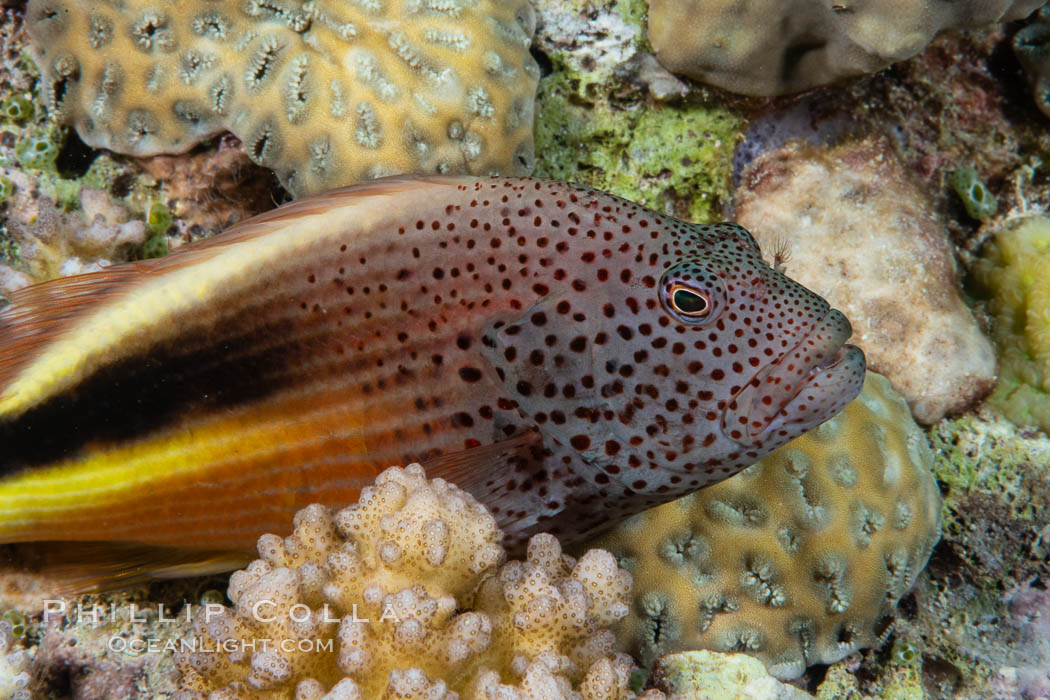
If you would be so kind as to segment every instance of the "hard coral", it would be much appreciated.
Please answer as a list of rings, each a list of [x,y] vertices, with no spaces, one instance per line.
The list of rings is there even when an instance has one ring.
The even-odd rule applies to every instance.
[[[869,368],[887,376],[895,388],[904,395],[918,420],[932,424],[948,413],[962,411],[990,392],[994,383],[995,359],[993,348],[962,299],[952,249],[947,233],[932,213],[930,201],[912,182],[886,141],[874,137],[826,149],[788,146],[765,155],[743,174],[737,193],[737,221],[753,233],[765,251],[774,251],[779,243],[790,243],[789,275],[820,293],[850,318],[854,331],[853,342],[865,351]]]
[[[1029,216],[1011,220],[989,245],[984,257],[975,264],[974,275],[993,296],[988,308],[995,319],[995,333],[1000,355],[999,382],[989,401],[1016,424],[1039,427],[1050,434],[1050,218],[1043,216]]]
[[[790,680],[814,663],[832,663],[865,646],[877,645],[886,633],[898,600],[912,585],[939,536],[941,498],[930,470],[933,454],[905,404],[884,378],[869,372],[862,394],[836,417],[734,477],[682,499],[635,516],[591,544],[610,549],[636,579],[632,614],[619,626],[619,636],[648,663],[669,652],[699,648],[745,652],[759,657],[776,677]]]
[[[1015,54],[1025,70],[1031,85],[1037,107],[1046,115],[1050,117],[1050,5],[1044,5],[1031,19],[1027,25],[1015,34],[1013,44]]]
[[[269,535],[259,538],[260,559],[231,577],[229,593],[233,608],[198,611],[191,640],[204,646],[179,655],[177,662],[184,674],[185,697],[332,698],[457,698],[461,692],[476,698],[629,698],[628,682],[634,666],[627,656],[615,653],[614,637],[607,627],[625,615],[630,580],[607,552],[590,551],[577,561],[563,554],[555,538],[538,534],[529,543],[527,560],[499,566],[504,554],[495,520],[472,496],[439,479],[428,481],[419,465],[390,469],[378,476],[375,486],[364,489],[359,503],[333,515],[321,506],[309,506],[296,516],[293,535],[284,539]]]
[[[525,174],[532,166],[532,112],[538,69],[528,50],[533,28],[532,10],[526,0],[414,0],[409,2],[262,0],[160,4],[145,0],[102,4],[80,0],[31,0],[27,13],[35,57],[44,76],[46,99],[61,120],[73,124],[86,144],[135,155],[183,152],[202,140],[228,129],[241,138],[254,162],[273,168],[286,188],[296,196],[383,175],[424,172]]]
[[[814,0],[650,0],[649,36],[659,61],[673,71],[744,95],[767,96],[800,91],[852,76],[875,72],[893,63],[915,56],[942,30],[950,28],[972,28],[998,21],[1025,17],[1045,0],[946,0],[879,2],[856,0],[825,2]]]

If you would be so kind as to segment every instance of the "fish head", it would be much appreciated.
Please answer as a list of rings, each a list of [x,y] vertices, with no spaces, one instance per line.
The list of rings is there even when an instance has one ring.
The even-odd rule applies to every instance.
[[[852,331],[848,320],[820,297],[767,264],[751,234],[734,224],[695,226],[669,219],[629,260],[629,267],[609,274],[604,284],[588,286],[587,293],[547,296],[521,318],[491,335],[498,372],[520,409],[535,418],[542,433],[577,452],[581,460],[637,493],[673,497],[728,477],[834,415],[860,392],[866,370],[863,351],[846,343]]]

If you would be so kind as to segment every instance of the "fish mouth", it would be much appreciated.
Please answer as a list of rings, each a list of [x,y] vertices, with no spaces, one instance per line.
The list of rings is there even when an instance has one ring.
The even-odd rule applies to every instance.
[[[723,428],[725,434],[741,445],[752,446],[764,440],[767,434],[789,425],[793,428],[784,432],[796,435],[823,422],[835,414],[860,392],[865,374],[865,356],[858,347],[845,343],[852,333],[851,324],[841,312],[831,309],[817,325],[793,347],[753,377],[749,383],[735,395],[723,414]]]

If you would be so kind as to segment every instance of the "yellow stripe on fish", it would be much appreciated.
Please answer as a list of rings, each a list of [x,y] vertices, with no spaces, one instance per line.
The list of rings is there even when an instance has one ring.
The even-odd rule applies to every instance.
[[[287,532],[293,512],[314,501],[342,507],[384,467],[416,461],[469,490],[491,508],[514,544],[541,528],[575,539],[628,514],[724,479],[834,414],[859,391],[864,375],[863,354],[846,344],[850,324],[824,301],[765,264],[751,235],[736,225],[692,226],[614,197],[566,184],[528,179],[427,178],[383,180],[292,203],[160,260],[129,264],[21,290],[0,314],[0,541],[92,540],[214,550],[249,548],[263,531]]]

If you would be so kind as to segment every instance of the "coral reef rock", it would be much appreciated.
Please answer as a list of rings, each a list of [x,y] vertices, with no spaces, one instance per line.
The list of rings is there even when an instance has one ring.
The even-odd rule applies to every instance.
[[[73,274],[96,271],[114,262],[128,259],[128,255],[139,250],[148,237],[145,221],[132,219],[130,213],[121,201],[98,189],[83,187],[78,194],[80,208],[65,212],[57,203],[34,187],[32,177],[22,170],[0,168],[0,172],[6,172],[16,184],[15,192],[8,201],[4,223],[7,234],[17,246],[19,271],[0,262],[0,293],[9,292],[28,284]]]
[[[905,403],[882,377],[869,372],[862,394],[836,417],[726,481],[629,519],[590,544],[610,550],[635,578],[632,613],[619,626],[619,637],[648,664],[663,654],[700,647],[722,652],[741,651],[758,657],[778,679],[796,678],[811,664],[835,662],[860,648],[878,644],[890,628],[896,604],[923,568],[939,536],[941,498],[930,469],[933,453]]]
[[[1046,115],[1050,117],[1050,5],[1044,5],[1032,18],[1028,24],[1016,33],[1013,39],[1013,49],[1028,77],[1037,107]]]
[[[864,349],[869,369],[885,375],[909,403],[917,420],[933,424],[946,414],[963,411],[991,391],[995,376],[995,352],[961,297],[953,253],[946,231],[933,216],[929,202],[907,175],[884,140],[871,138],[822,150],[794,144],[762,155],[744,175],[737,191],[737,221],[752,232],[768,255],[789,243],[788,274],[818,292],[850,319],[854,330],[852,342]]]
[[[34,56],[43,74],[45,99],[61,121],[72,123],[87,144],[137,156],[184,152],[197,143],[228,129],[239,137],[252,160],[273,170],[294,197],[383,175],[406,173],[526,174],[533,164],[533,102],[539,71],[528,50],[534,27],[533,11],[526,0],[494,0],[402,3],[276,0],[171,3],[160,5],[143,0],[102,4],[80,0],[31,0],[27,12]]]
[[[935,457],[934,472],[943,495],[942,540],[915,590],[909,615],[898,618],[893,635],[914,640],[920,651],[925,680],[954,698],[1036,698],[1042,693],[1024,694],[1021,689],[1039,683],[1038,669],[1050,669],[1050,597],[1045,596],[1045,583],[1050,577],[1050,439],[1037,431],[1019,431],[1015,425],[996,413],[983,410],[939,423],[931,433]],[[869,679],[864,680],[867,693],[872,693]]]
[[[262,536],[257,544],[261,558],[231,577],[229,595],[234,607],[198,611],[189,644],[199,644],[175,659],[183,672],[184,698],[455,698],[465,692],[468,697],[516,700],[539,698],[634,698],[627,686],[635,666],[628,655],[617,653],[610,625],[626,615],[631,579],[606,551],[591,550],[577,561],[563,554],[556,538],[537,534],[529,541],[527,560],[500,564],[504,555],[494,518],[473,497],[441,479],[427,480],[421,466],[385,470],[361,495],[359,503],[333,514],[319,505],[298,512],[291,537]]]
[[[34,657],[29,669],[31,698],[62,696],[87,699],[108,698],[170,697],[177,689],[177,675],[170,650],[189,626],[184,615],[174,615],[172,607],[167,607],[163,617],[157,603],[143,599],[143,592],[123,591],[111,593],[108,597],[92,596],[64,601],[65,608],[56,608],[63,600],[57,595],[47,602],[49,611],[44,614],[35,633]]]
[[[31,696],[29,688],[30,676],[27,669],[30,661],[30,654],[19,646],[12,630],[12,624],[4,618],[0,623],[0,700],[30,700]]]
[[[215,234],[255,214],[273,208],[273,179],[268,172],[251,162],[236,138],[228,133],[220,138],[216,148],[180,155],[162,155],[140,159],[138,163],[146,173],[157,181],[162,193],[162,200],[168,204],[177,227],[194,238],[207,234]]]
[[[1050,218],[1038,215],[1011,219],[988,245],[984,257],[975,263],[974,276],[993,296],[988,308],[994,319],[995,337],[999,347],[999,382],[988,401],[1013,422],[1019,425],[1039,428],[1050,434]]]
[[[811,0],[650,0],[649,37],[659,61],[672,71],[745,95],[770,96],[809,89],[844,78],[870,73],[918,54],[942,29],[978,27],[1001,20],[1020,19],[1039,7],[1045,0],[944,0],[875,2],[862,0],[837,2]]]
[[[1034,577],[1028,581],[1017,586],[1006,594],[1009,613],[1007,624],[1021,629],[1030,656],[1028,664],[1020,667],[1002,667],[998,678],[999,690],[1006,694],[1028,698],[1050,698],[1050,594],[1040,582],[1038,587],[1031,585],[1038,580]]]
[[[658,66],[644,48],[643,3],[630,4],[613,0],[586,3],[579,0],[537,0],[536,46],[558,69],[541,79],[537,99],[536,141],[538,177],[571,181],[614,194],[669,215],[697,223],[711,223],[722,220],[722,205],[731,195],[729,163],[745,120],[737,111],[714,100],[662,101],[649,99],[637,85],[645,85],[650,96],[673,88],[674,77]]]
[[[657,661],[653,674],[653,683],[674,698],[717,698],[721,700],[812,700],[813,696],[795,687],[782,683],[771,676],[761,662],[745,654],[727,654],[703,650],[668,655]]]

